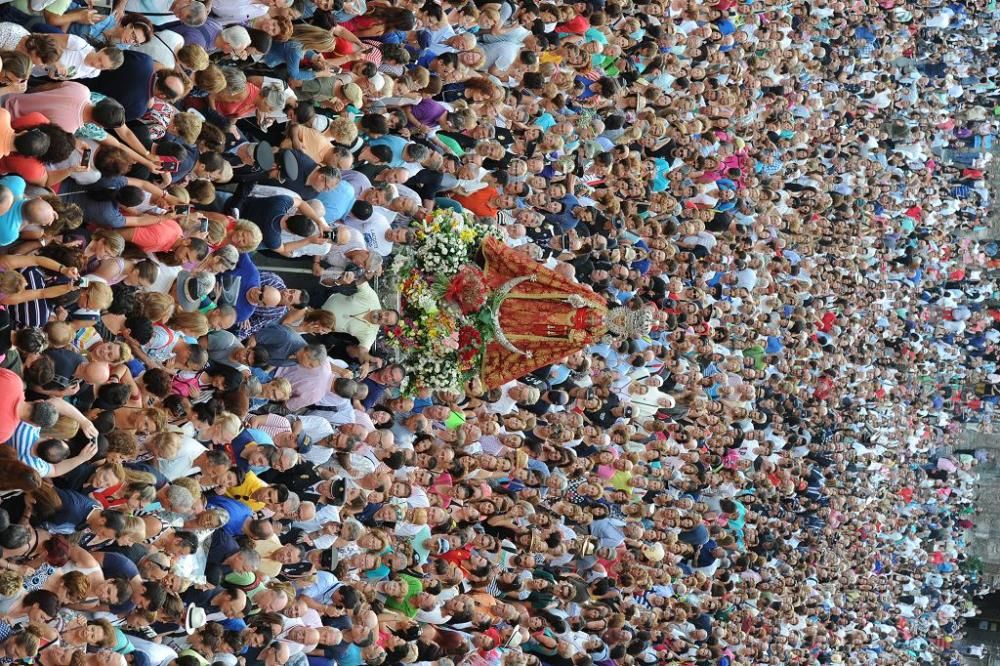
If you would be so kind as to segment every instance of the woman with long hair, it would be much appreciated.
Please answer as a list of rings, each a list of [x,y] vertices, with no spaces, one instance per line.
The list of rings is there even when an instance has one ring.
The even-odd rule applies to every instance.
[[[329,70],[302,68],[301,64],[304,59],[315,62],[316,54],[334,50],[335,40],[329,31],[310,24],[297,24],[291,27],[290,35],[283,39],[279,37],[273,38],[270,50],[263,56],[263,62],[271,67],[286,66],[289,81],[302,81],[330,75]]]
[[[29,663],[38,653],[41,643],[45,636],[45,632],[38,626],[30,623],[23,631],[13,634],[9,633],[13,629],[8,625],[3,625],[8,633],[5,640],[0,644],[0,663],[7,664]]]
[[[409,31],[413,29],[416,23],[416,16],[411,10],[399,7],[383,6],[377,6],[363,16],[355,17],[337,26],[349,32],[359,39],[369,38],[379,40],[396,31]]]

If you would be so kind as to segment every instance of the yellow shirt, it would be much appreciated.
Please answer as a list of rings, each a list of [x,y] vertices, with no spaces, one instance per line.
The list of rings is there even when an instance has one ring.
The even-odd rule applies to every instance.
[[[334,294],[329,297],[322,307],[326,310],[334,313],[336,320],[334,331],[350,334],[359,340],[359,346],[367,351],[374,345],[379,330],[379,326],[366,320],[362,317],[372,310],[381,309],[381,305],[377,292],[366,282],[358,286],[356,293],[350,296],[339,294]]]
[[[255,512],[265,508],[265,504],[251,498],[251,496],[255,491],[268,485],[257,477],[253,472],[246,472],[243,483],[238,486],[233,487],[226,490],[226,495],[231,498],[236,499],[244,503]]]
[[[261,556],[261,563],[257,570],[260,573],[272,578],[277,577],[281,570],[281,563],[271,558],[270,555],[282,545],[276,536],[273,535],[267,539],[261,540],[256,540],[253,542],[254,548]]]
[[[631,472],[620,471],[616,471],[616,473],[611,477],[610,482],[612,486],[617,490],[623,490],[627,491],[631,488],[630,483],[632,475]]]

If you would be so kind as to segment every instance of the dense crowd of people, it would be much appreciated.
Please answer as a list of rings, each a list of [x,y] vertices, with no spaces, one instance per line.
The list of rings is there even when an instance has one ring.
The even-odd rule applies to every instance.
[[[984,0],[775,1],[597,0],[562,2],[467,0],[15,0],[0,5],[0,438],[0,662],[49,666],[374,665],[562,666],[949,663],[980,586],[966,552],[980,452],[960,449],[962,423],[988,424],[1000,392],[997,243],[979,239],[989,223],[988,169],[998,116],[995,3]],[[415,238],[412,223],[442,208],[472,213],[504,242],[615,304],[649,312],[654,329],[641,339],[607,338],[496,389],[471,380],[462,390],[407,390],[407,371],[382,338],[401,318],[384,267]],[[301,289],[301,274],[260,268],[297,265],[315,276]]]

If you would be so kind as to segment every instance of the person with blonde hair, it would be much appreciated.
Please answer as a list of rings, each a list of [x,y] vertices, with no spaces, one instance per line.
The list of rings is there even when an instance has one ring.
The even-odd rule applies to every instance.
[[[332,312],[322,308],[303,308],[290,311],[281,324],[299,333],[305,333],[319,335],[324,335],[333,331],[336,326],[336,315]]]
[[[311,51],[319,53],[325,53],[333,51],[336,47],[336,42],[330,31],[308,24],[293,24],[290,35],[282,39],[275,39],[267,53],[263,56],[263,62],[271,67],[275,67],[283,65],[287,67],[288,81],[293,82],[312,80],[317,77],[317,70],[303,68],[302,63],[306,52]]]
[[[249,253],[255,251],[263,240],[263,236],[260,228],[252,222],[244,219],[239,219],[231,228],[225,242],[234,246],[241,253]]]
[[[114,410],[114,423],[117,428],[134,431],[138,434],[148,435],[161,431],[166,423],[166,414],[158,408],[136,407],[122,407]]]
[[[124,527],[116,540],[117,544],[125,547],[141,543],[147,539],[148,532],[146,518],[134,515],[126,515],[124,518]],[[148,516],[158,523],[160,521],[154,517]]]
[[[341,117],[332,120],[324,132],[308,125],[302,124],[297,124],[289,129],[289,137],[281,144],[282,148],[293,148],[300,151],[319,164],[332,164],[334,155],[331,140],[343,146],[351,146],[358,137],[358,126],[348,117]]]
[[[193,74],[193,81],[195,86],[198,90],[211,95],[218,94],[225,90],[227,86],[227,80],[222,69],[216,65],[210,63],[207,67]]]
[[[172,482],[179,480],[189,474],[194,468],[194,461],[207,450],[194,439],[179,432],[158,432],[148,440],[145,445],[147,452],[152,455],[152,462],[159,473]]]
[[[192,112],[181,112],[174,115],[167,127],[167,131],[173,133],[186,144],[191,146],[195,145],[203,127],[204,123],[204,119],[200,116]]]
[[[140,296],[140,305],[142,316],[156,324],[164,324],[173,316],[176,306],[175,301],[167,294],[154,291],[145,293]]]
[[[185,312],[176,310],[166,325],[170,328],[179,333],[192,338],[199,338],[207,334],[210,329],[209,323],[206,315],[200,312]]]
[[[186,71],[189,76],[202,71],[208,68],[210,64],[208,54],[202,46],[198,44],[186,44],[177,51],[176,56],[177,64]]]
[[[54,425],[48,428],[43,428],[40,432],[40,439],[53,439],[63,441],[67,441],[72,439],[76,436],[80,429],[80,425],[74,419],[64,416],[60,416]]]
[[[72,314],[78,323],[83,322],[85,326],[92,324],[94,320],[100,317],[101,313],[111,306],[113,299],[113,293],[110,286],[106,282],[96,281],[81,288],[77,302],[77,310]],[[79,319],[81,315],[89,317],[89,319]]]
[[[30,622],[27,627],[22,631],[12,634],[0,644],[0,660],[4,663],[28,663],[38,655],[42,640],[46,633],[42,627]]]

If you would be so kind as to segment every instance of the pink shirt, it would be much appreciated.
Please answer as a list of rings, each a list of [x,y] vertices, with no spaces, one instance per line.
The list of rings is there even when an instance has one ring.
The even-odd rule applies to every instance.
[[[75,82],[65,82],[51,89],[40,92],[12,94],[7,96],[3,103],[3,107],[8,110],[15,119],[33,112],[41,113],[53,123],[70,133],[74,133],[84,125],[83,111],[90,102],[90,91],[86,86]]]

